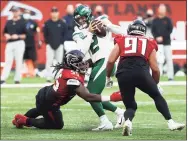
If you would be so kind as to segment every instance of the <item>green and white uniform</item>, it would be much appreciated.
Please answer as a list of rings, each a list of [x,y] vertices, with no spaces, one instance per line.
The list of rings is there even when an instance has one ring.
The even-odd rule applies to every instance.
[[[112,33],[108,31],[107,30],[107,34],[105,37],[101,38],[98,37],[89,32],[88,29],[84,29],[80,30],[78,28],[73,34],[73,38],[74,40],[77,44],[77,48],[82,51],[85,55],[86,55],[88,52],[93,62],[93,66],[92,69],[87,88],[92,93],[101,94],[105,86],[106,80],[106,66],[109,55],[114,45],[113,46]],[[114,112],[115,111],[117,107],[113,105],[109,102],[101,102],[103,103],[97,102],[92,102],[91,104],[93,108],[98,115],[99,117],[103,115],[104,115],[104,111],[97,110],[98,108],[98,106],[103,107],[103,108]],[[97,19],[102,21],[104,19],[108,17],[105,15],[97,18]]]

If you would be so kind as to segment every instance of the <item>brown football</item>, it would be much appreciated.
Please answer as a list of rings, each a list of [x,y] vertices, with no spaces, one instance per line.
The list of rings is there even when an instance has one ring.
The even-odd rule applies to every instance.
[[[98,24],[96,30],[94,32],[97,36],[101,38],[106,36],[106,27],[101,23],[102,24]],[[91,22],[96,22],[94,23],[98,22],[98,20],[95,20]]]

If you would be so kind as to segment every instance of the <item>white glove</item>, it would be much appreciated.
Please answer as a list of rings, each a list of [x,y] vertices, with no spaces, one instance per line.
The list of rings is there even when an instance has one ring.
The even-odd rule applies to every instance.
[[[161,96],[164,92],[163,88],[158,84],[157,87],[158,85],[158,89],[161,94]]]
[[[111,88],[113,85],[113,81],[111,77],[109,78],[107,77],[106,87],[109,88]]]

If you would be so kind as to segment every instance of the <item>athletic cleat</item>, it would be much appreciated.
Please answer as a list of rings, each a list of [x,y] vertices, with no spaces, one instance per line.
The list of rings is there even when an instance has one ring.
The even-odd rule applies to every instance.
[[[110,121],[106,121],[102,123],[96,128],[91,130],[94,131],[106,131],[113,130],[113,126],[111,122]]]
[[[29,119],[25,116],[20,114],[16,114],[18,115],[15,115],[15,118],[16,122],[20,125],[18,126],[22,126],[25,125],[26,127],[26,120]]]
[[[3,80],[0,81],[1,86],[2,84],[6,84],[7,83]]]
[[[16,126],[16,128],[23,128],[23,125],[19,125],[14,118],[12,121],[12,124]]]
[[[122,135],[125,136],[132,136],[132,123],[129,119],[127,120],[126,120],[123,126],[123,130]]]
[[[119,128],[123,127],[124,121],[125,123],[124,116],[124,112],[121,114],[117,115],[117,122],[115,126],[113,127],[117,129],[118,128]]]
[[[168,122],[168,128],[172,131],[178,130],[182,130],[185,126],[185,124],[177,123],[172,120]]]
[[[17,84],[20,84],[20,81],[16,81],[13,83]]]

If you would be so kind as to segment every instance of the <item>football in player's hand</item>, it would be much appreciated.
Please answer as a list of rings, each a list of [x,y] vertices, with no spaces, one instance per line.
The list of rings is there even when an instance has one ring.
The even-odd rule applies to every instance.
[[[91,24],[93,29],[94,29],[94,33],[99,37],[101,38],[106,36],[106,27],[103,23],[102,25],[102,22],[98,20],[94,20],[94,22],[93,20]]]

